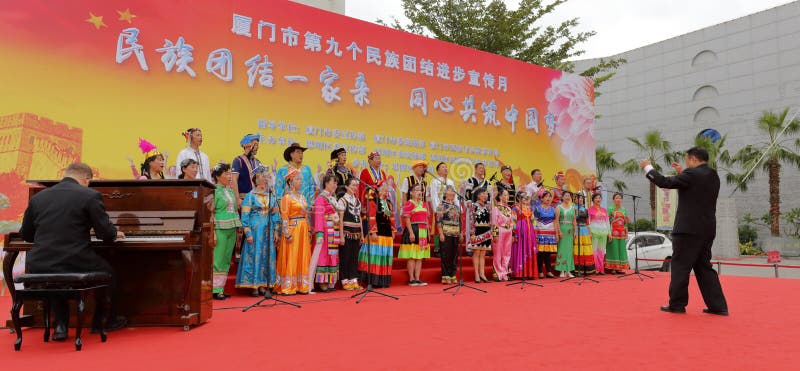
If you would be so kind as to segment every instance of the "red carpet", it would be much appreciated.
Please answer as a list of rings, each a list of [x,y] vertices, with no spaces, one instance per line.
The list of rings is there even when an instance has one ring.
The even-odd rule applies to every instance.
[[[687,315],[661,313],[657,307],[665,303],[668,277],[660,273],[655,280],[600,278],[601,284],[560,283],[554,280],[538,280],[545,288],[529,287],[524,290],[495,283],[477,285],[490,291],[484,294],[463,288],[457,296],[441,293],[442,286],[412,287],[396,285],[386,292],[400,296],[399,302],[374,295],[357,305],[346,292],[289,297],[291,301],[304,304],[302,310],[286,306],[256,308],[244,314],[239,309],[216,310],[211,321],[187,333],[177,328],[136,328],[110,333],[108,343],[101,344],[97,335],[86,337],[83,352],[75,352],[72,343],[42,343],[42,329],[27,330],[21,353],[13,351],[14,334],[0,333],[0,362],[5,370],[40,369],[180,369],[290,369],[295,367],[333,369],[576,369],[742,369],[799,369],[795,348],[800,319],[798,315],[800,280],[722,276],[732,314],[729,318],[702,314],[703,303],[694,283]],[[226,306],[243,306],[254,302],[253,298],[239,296],[220,303]],[[8,313],[10,298],[0,298],[0,313]]]

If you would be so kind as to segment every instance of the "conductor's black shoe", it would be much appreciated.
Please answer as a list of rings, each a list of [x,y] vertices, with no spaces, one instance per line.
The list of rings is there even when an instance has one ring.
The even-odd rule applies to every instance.
[[[703,308],[703,313],[711,314],[715,315],[724,316],[728,316],[729,314],[730,313],[726,310],[721,311],[713,310],[707,308]]]
[[[682,314],[686,313],[686,312],[685,308],[675,308],[668,306],[661,306],[660,309],[661,311],[673,313]]]
[[[67,324],[57,324],[55,327],[54,332],[52,338],[53,341],[63,341],[67,339],[68,335],[68,329],[66,325]]]

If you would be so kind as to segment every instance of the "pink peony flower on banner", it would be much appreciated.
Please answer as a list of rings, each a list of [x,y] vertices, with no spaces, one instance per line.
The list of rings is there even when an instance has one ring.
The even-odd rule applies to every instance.
[[[563,72],[559,78],[552,80],[550,86],[545,93],[548,104],[548,112],[555,116],[556,125],[555,132],[562,141],[561,151],[574,163],[581,163],[590,168],[594,168],[595,164],[594,112],[593,101],[593,84],[591,79],[575,74]]]

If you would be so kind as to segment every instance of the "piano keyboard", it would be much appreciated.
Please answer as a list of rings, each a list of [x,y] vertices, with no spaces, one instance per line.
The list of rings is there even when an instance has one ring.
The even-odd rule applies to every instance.
[[[142,235],[140,236],[127,236],[123,239],[117,240],[120,242],[184,242],[184,235]],[[98,239],[92,235],[92,242],[102,242]]]

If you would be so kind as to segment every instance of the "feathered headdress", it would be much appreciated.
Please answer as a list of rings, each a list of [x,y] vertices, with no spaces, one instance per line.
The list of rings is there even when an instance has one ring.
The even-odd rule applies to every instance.
[[[182,135],[185,139],[188,144],[190,141],[191,134],[195,131],[199,130],[199,128],[190,128],[185,131],[181,133]]]
[[[144,156],[145,160],[151,157],[156,156],[162,154],[158,151],[157,147],[145,139],[139,138],[139,146]]]

